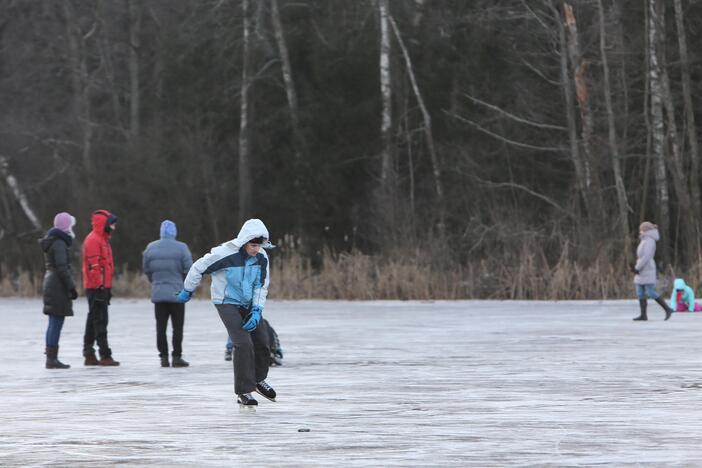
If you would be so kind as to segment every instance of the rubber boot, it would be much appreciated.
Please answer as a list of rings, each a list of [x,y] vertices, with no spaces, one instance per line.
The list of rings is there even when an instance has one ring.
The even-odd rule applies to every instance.
[[[639,299],[640,311],[640,315],[632,320],[636,321],[647,321],[647,300],[645,299]]]
[[[160,357],[161,365],[161,367],[170,367],[169,359],[166,355],[165,357]]]
[[[64,364],[58,360],[57,356],[58,354],[58,347],[54,348],[46,347],[45,353],[47,357],[45,367],[48,369],[66,369],[70,368],[70,365]]]
[[[668,320],[672,315],[673,311],[664,300],[660,297],[659,297],[654,300],[665,310],[666,315],[664,320]]]

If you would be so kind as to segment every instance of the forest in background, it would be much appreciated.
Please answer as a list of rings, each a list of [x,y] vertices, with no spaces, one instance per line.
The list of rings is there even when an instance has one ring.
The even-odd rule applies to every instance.
[[[278,249],[272,251],[273,298],[607,298],[632,296],[631,272],[639,222],[649,219],[660,226],[657,258],[666,277],[684,276],[693,287],[702,285],[699,123],[702,1],[690,0],[329,0],[55,0],[0,0],[0,295],[33,294],[39,289],[44,263],[37,242],[59,210],[76,215],[78,241],[88,233],[93,209],[109,209],[120,219],[112,244],[119,273],[117,294],[146,294],[145,280],[139,273],[143,248],[155,238],[162,219],[173,219],[196,257],[236,235],[243,220],[256,216],[265,222]]]

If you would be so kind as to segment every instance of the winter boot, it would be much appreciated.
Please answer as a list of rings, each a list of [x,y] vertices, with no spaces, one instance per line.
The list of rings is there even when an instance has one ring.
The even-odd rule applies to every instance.
[[[237,395],[237,403],[243,406],[257,406],[258,402],[252,397],[250,393],[247,393],[243,394]]]
[[[173,367],[188,367],[190,363],[186,361],[179,356],[175,356],[177,357],[173,357],[172,364]]]
[[[226,361],[232,361],[232,351],[230,350],[225,350],[224,359]]]
[[[640,315],[632,320],[636,321],[647,321],[647,300],[645,299],[639,299],[640,309]]]
[[[116,361],[110,356],[106,357],[104,357],[99,360],[98,363],[101,366],[119,366],[120,362]]]
[[[668,320],[672,315],[673,311],[664,300],[660,297],[659,297],[654,300],[665,310],[666,315],[664,320]]]
[[[84,365],[87,366],[95,366],[99,365],[99,362],[94,352],[88,354],[84,354],[85,359],[84,361]]]
[[[274,389],[263,380],[257,383],[256,388],[256,392],[260,394],[271,401],[275,401],[276,393]]]
[[[58,354],[58,347],[54,348],[47,347],[45,351],[46,356],[46,362],[45,367],[48,369],[66,369],[70,368],[70,365],[64,364],[58,360],[57,356]]]
[[[166,356],[162,357],[160,357],[161,365],[161,367],[170,367],[169,358]]]

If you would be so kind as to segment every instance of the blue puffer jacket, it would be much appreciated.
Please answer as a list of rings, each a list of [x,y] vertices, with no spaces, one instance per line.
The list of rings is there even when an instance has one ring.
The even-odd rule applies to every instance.
[[[263,222],[257,219],[250,219],[244,223],[237,237],[212,249],[210,253],[199,259],[192,265],[183,284],[185,290],[194,291],[200,283],[204,274],[211,274],[211,299],[214,304],[232,304],[248,308],[254,306],[264,307],[267,295],[269,283],[269,266],[268,257],[263,249],[254,257],[250,257],[244,249],[244,245],[254,238],[262,237],[268,240],[269,234]],[[271,244],[264,242],[264,247]]]
[[[695,311],[695,301],[694,292],[691,287],[688,286],[682,278],[678,278],[674,280],[674,285],[670,301],[670,306],[674,312],[677,310],[677,291],[682,291],[682,301],[687,307],[688,311],[693,312]]]
[[[175,239],[177,233],[175,224],[167,220],[161,224],[161,239],[148,244],[143,254],[143,270],[152,285],[152,302],[177,302],[176,295],[182,287],[183,281],[193,263],[191,253],[186,244]]]

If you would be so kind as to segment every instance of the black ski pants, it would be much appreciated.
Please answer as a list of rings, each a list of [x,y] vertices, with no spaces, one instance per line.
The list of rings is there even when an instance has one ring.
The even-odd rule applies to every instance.
[[[156,329],[157,347],[160,357],[168,357],[168,342],[166,334],[168,321],[170,316],[172,329],[172,344],[173,348],[172,357],[182,357],[182,346],[185,308],[185,303],[180,303],[160,302],[155,304]]]
[[[100,358],[106,358],[111,357],[112,352],[108,344],[108,337],[107,328],[109,320],[108,311],[109,299],[111,295],[110,291],[106,289],[106,297],[104,292],[102,297],[95,297],[99,296],[96,289],[85,289],[86,295],[88,301],[89,309],[86,320],[84,336],[83,355],[87,356],[95,353],[94,344],[97,342]]]

